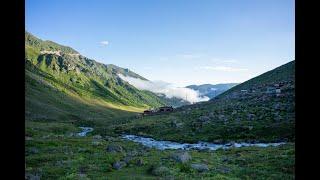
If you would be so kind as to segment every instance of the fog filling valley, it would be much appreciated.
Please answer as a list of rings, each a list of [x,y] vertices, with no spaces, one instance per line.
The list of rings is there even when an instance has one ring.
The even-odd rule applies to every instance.
[[[155,93],[159,93],[163,94],[168,98],[176,97],[187,101],[191,103],[193,103],[203,101],[207,101],[210,99],[206,96],[201,96],[198,91],[196,91],[192,89],[184,87],[177,87],[172,84],[162,81],[148,81],[140,79],[122,75],[123,74],[118,74],[118,75],[122,80],[126,81],[130,84],[141,90],[147,90]]]

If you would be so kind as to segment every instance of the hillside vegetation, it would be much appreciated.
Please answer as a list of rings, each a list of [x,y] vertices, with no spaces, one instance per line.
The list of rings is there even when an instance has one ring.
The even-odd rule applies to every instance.
[[[182,107],[169,114],[147,116],[140,119],[136,119],[126,124],[120,125],[115,129],[119,133],[126,133],[154,137],[152,138],[186,142],[191,142],[206,141],[219,143],[229,141],[295,141],[295,88],[294,84],[295,76],[295,62],[292,61],[271,71],[265,73],[248,81],[234,87],[210,101]],[[279,87],[281,92],[277,93],[275,88]]]
[[[116,75],[120,73],[124,75],[147,80],[127,69],[120,68],[114,65],[106,65],[87,58],[81,55],[76,51],[69,47],[63,46],[50,41],[43,41],[26,32],[26,40],[25,44],[26,48],[26,56],[25,60],[26,64],[26,111],[29,115],[26,117],[36,120],[46,117],[50,119],[63,119],[65,122],[65,117],[70,115],[79,116],[78,111],[87,111],[85,107],[91,108],[98,107],[99,111],[104,115],[103,117],[107,119],[121,110],[134,112],[138,112],[148,108],[161,106],[165,104],[163,100],[151,92],[139,90],[122,80]],[[88,117],[82,118],[87,120],[95,117],[97,113],[91,113],[93,117]],[[90,112],[85,115],[89,116]],[[42,111],[45,107],[46,111]]]
[[[50,41],[43,41],[26,32],[25,81],[25,158],[26,162],[25,173],[25,179],[280,179],[294,179],[295,161],[294,141],[275,147],[262,148],[258,147],[232,148],[224,150],[211,151],[194,149],[187,152],[182,152],[178,150],[159,150],[121,139],[119,135],[123,133],[129,133],[162,139],[187,142],[206,141],[222,142],[227,141],[274,141],[278,140],[293,141],[295,137],[294,130],[294,61],[233,88],[210,101],[181,107],[170,113],[146,117],[137,116],[137,112],[150,108],[172,103],[181,105],[185,103],[178,99],[166,99],[151,92],[139,90],[117,77],[119,73],[141,79],[147,80],[129,70],[112,65],[105,65],[82,56],[76,51],[69,47],[63,46]],[[282,84],[280,95],[266,93],[266,87]],[[81,130],[80,126],[88,126],[95,129],[86,136],[82,137],[77,135]],[[176,159],[177,155],[181,157],[188,157],[184,163]]]

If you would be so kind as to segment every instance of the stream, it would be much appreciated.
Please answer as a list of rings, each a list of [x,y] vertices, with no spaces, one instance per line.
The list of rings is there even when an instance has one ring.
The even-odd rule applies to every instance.
[[[91,127],[79,127],[83,130],[79,133],[77,134],[82,137],[83,137],[87,135],[87,133],[94,131],[93,130],[93,128]]]
[[[180,143],[169,141],[158,141],[151,138],[149,138],[133,135],[123,135],[122,138],[125,139],[142,144],[143,145],[151,148],[155,148],[160,150],[171,149],[180,149],[189,150],[193,149],[202,150],[206,149],[211,150],[216,150],[221,148],[224,149],[235,147],[235,148],[253,146],[259,147],[278,146],[286,143],[282,142],[276,143],[236,143],[218,144],[203,142],[199,142],[194,144],[184,143]]]
[[[200,142],[192,144],[190,143],[180,143],[169,141],[158,141],[152,138],[142,137],[143,136],[129,135],[123,135],[122,138],[133,142],[139,143],[147,147],[151,148],[155,148],[160,150],[171,149],[176,149],[193,150],[191,149],[200,150],[211,150],[224,149],[235,148],[252,146],[259,147],[279,146],[280,145],[285,144],[285,142],[273,143],[244,143],[246,142],[239,143],[235,143],[217,144],[205,142]],[[89,133],[93,131],[93,127],[79,127],[83,130],[77,134],[82,137],[86,136],[88,132]]]

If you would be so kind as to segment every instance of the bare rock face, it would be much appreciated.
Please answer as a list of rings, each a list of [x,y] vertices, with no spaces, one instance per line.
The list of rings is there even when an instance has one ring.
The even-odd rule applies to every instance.
[[[173,159],[177,162],[184,163],[185,163],[191,160],[192,158],[189,154],[188,152],[176,152],[178,153],[174,153],[171,157]]]

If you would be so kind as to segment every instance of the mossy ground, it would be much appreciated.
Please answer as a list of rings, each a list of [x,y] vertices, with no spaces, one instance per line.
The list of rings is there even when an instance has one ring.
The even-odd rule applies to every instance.
[[[77,132],[81,132],[80,128],[68,123],[48,122],[26,122],[26,135],[29,139],[26,140],[26,173],[40,175],[42,179],[123,179],[159,179],[149,171],[154,166],[164,166],[170,169],[170,173],[166,176],[177,179],[281,179],[294,179],[295,156],[294,143],[290,143],[277,147],[260,148],[256,147],[249,147],[226,150],[209,151],[205,152],[195,151],[188,151],[192,157],[191,161],[185,164],[177,163],[169,157],[176,150],[168,150],[162,151],[154,149],[147,149],[138,144],[117,138],[106,140],[108,139],[95,140],[93,136],[94,132],[85,137],[71,136]],[[133,151],[141,152],[143,153],[134,157],[127,166],[119,170],[115,170],[112,166],[113,163],[122,159]],[[204,163],[208,165],[210,170],[207,172],[200,173],[190,168],[190,163]],[[109,143],[115,143],[122,146],[125,151],[114,153],[105,151]],[[141,167],[135,163],[138,158],[144,162]],[[93,144],[94,141],[100,141],[101,143],[97,145]]]

